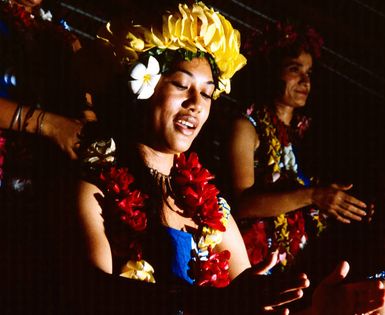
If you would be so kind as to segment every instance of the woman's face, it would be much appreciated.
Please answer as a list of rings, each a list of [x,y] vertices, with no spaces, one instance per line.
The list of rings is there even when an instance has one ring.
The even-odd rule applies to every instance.
[[[309,53],[303,52],[298,57],[294,58],[287,58],[283,60],[283,64],[282,69],[280,75],[281,80],[285,83],[283,92],[280,96],[276,98],[276,101],[287,106],[297,108],[305,106],[308,96],[310,91],[311,85],[310,77],[312,68],[312,57]]]
[[[177,64],[174,71],[165,75],[162,75],[156,87],[153,95],[150,99],[151,113],[147,135],[147,139],[150,145],[156,150],[163,152],[174,154],[184,152],[190,148],[191,144],[198,134],[209,115],[212,100],[212,96],[215,86],[210,66],[206,58],[195,58],[191,61],[182,61]]]

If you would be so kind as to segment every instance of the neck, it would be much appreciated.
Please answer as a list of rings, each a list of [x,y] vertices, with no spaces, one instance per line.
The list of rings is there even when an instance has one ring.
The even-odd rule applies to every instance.
[[[277,102],[274,104],[275,112],[278,117],[285,125],[290,126],[291,121],[293,117],[294,109],[293,107],[280,103]]]
[[[139,153],[145,164],[147,166],[154,169],[163,174],[168,175],[170,174],[170,171],[173,165],[174,159],[174,154],[161,152],[157,151],[150,147],[141,143],[137,145]]]

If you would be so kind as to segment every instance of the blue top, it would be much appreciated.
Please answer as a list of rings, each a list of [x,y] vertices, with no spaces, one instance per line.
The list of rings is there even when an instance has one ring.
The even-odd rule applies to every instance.
[[[172,246],[172,250],[171,271],[173,275],[186,281],[192,285],[194,281],[188,274],[189,267],[189,263],[192,259],[192,254],[193,248],[197,246],[192,236],[190,233],[178,230],[170,227],[166,227],[167,234],[170,236]]]
[[[1,73],[4,71],[1,71],[2,70],[7,70],[5,69],[0,69],[0,98],[9,98],[8,88],[9,88],[10,81],[7,81],[7,78],[5,77],[5,73]],[[0,37],[8,37],[10,34],[8,26],[2,21],[0,19]],[[1,42],[1,38],[0,40]]]

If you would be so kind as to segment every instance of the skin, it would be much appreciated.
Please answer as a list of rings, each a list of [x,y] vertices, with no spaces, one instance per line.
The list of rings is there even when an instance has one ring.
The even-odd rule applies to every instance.
[[[155,125],[148,129],[150,136],[136,147],[146,164],[166,174],[170,172],[174,154],[183,152],[189,148],[208,116],[211,104],[210,94],[214,89],[212,85],[212,75],[208,62],[204,59],[194,59],[190,62],[184,62],[180,63],[175,73],[162,77],[157,86],[149,104],[152,108],[150,121]],[[111,248],[105,232],[102,210],[95,196],[103,194],[97,187],[84,181],[79,184],[77,204],[78,215],[83,233],[83,238],[88,258],[93,265],[110,275],[113,271],[113,259],[111,253]],[[237,293],[229,295],[233,304],[241,306],[253,296],[257,296],[264,290],[266,277],[249,274],[249,277],[241,277],[250,266],[245,247],[238,229],[232,217],[226,231],[223,235],[223,241],[216,248],[219,252],[226,249],[231,252],[230,267],[230,277],[233,281],[228,288],[218,291],[225,293],[227,289]],[[286,282],[277,282],[278,286],[273,286],[269,296],[264,300],[265,306],[263,310],[256,310],[256,314],[288,314],[289,310],[281,306],[299,298],[303,295],[303,289],[310,285],[306,275],[302,274]],[[190,218],[184,217],[177,212],[184,210],[178,208],[170,196],[167,201],[170,206],[163,205],[163,225],[186,231],[198,228]],[[182,118],[187,121],[194,121],[194,128],[190,129],[180,122]],[[241,288],[242,293],[247,288],[249,295],[239,294],[237,288]],[[320,300],[327,295],[324,291],[320,291]],[[277,258],[273,255],[267,264],[271,264]],[[194,116],[198,120],[190,120],[190,116]],[[171,212],[170,207],[176,210]]]
[[[173,164],[174,154],[187,151],[208,117],[211,105],[211,96],[215,88],[210,66],[206,59],[196,58],[189,62],[180,62],[173,73],[162,76],[156,87],[148,105],[151,106],[150,122],[151,128],[148,129],[148,136],[143,143],[138,143],[137,149],[147,165],[165,174],[169,174],[171,168]],[[102,211],[94,195],[103,193],[90,183],[82,182],[79,189],[79,198],[78,205],[80,220],[84,228],[86,243],[90,260],[95,266],[108,273],[112,273],[112,259],[110,246],[104,231],[103,219],[101,215]],[[223,236],[223,241],[215,248],[219,251],[226,249],[232,252],[230,262],[230,276],[232,280],[250,266],[246,251],[241,236],[233,218],[230,218],[229,224]],[[164,203],[163,208],[164,225],[180,230],[194,230],[198,228],[191,218],[185,217],[179,214],[184,209],[179,209],[169,196],[167,202],[173,210]],[[192,124],[186,127],[186,122]]]
[[[163,75],[157,85],[148,105],[151,106],[150,121],[152,125],[148,130],[148,137],[137,145],[137,149],[146,164],[165,174],[169,174],[173,161],[174,155],[188,150],[192,142],[198,134],[208,117],[211,105],[211,96],[214,91],[213,79],[210,66],[206,59],[195,58],[190,62],[186,61],[179,63],[174,73]],[[105,233],[102,210],[95,196],[103,194],[97,187],[84,181],[79,183],[78,206],[78,213],[86,247],[88,258],[93,265],[110,275],[113,271],[113,261],[110,244]],[[237,277],[250,266],[245,247],[241,235],[234,220],[231,216],[221,243],[214,248],[218,251],[229,250],[232,254],[229,262],[230,268],[230,277],[234,282],[234,287],[245,285],[250,287],[250,279],[241,280]],[[295,278],[289,283],[282,284],[273,289],[277,291],[266,301],[266,305],[281,305],[300,298],[303,294],[302,290],[310,285],[306,275],[302,274]],[[163,225],[185,231],[193,231],[198,228],[191,218],[185,217],[179,214],[183,210],[176,207],[173,198],[169,197],[163,206]],[[258,280],[251,293],[259,291]],[[193,124],[186,127],[186,122]],[[270,310],[267,314],[273,314]]]
[[[342,185],[335,183],[325,187],[311,187],[282,192],[259,192],[255,187],[254,165],[254,152],[260,147],[260,139],[253,125],[246,118],[240,118],[234,122],[229,139],[229,165],[233,195],[237,210],[236,215],[241,218],[250,217],[269,217],[292,211],[310,205],[314,205],[336,219],[344,223],[349,223],[353,220],[359,221],[372,211],[372,207],[345,192],[352,188],[352,185]],[[276,114],[286,125],[290,125],[293,116],[294,110],[305,106],[311,87],[310,77],[312,66],[312,58],[310,54],[303,52],[296,58],[288,58],[284,60],[280,77],[285,84],[283,91],[277,95],[273,102]]]
[[[45,112],[43,120],[41,123],[42,113],[38,108],[29,119],[24,131],[28,133],[35,134],[41,126],[41,133],[40,135],[48,138],[58,145],[70,158],[75,159],[77,158],[76,151],[79,145],[79,139],[78,137],[84,124],[84,121],[68,118],[53,113]],[[15,102],[0,98],[0,129],[8,129],[11,121],[18,106]],[[24,125],[25,117],[30,108],[26,106],[22,108],[21,117],[22,126]],[[15,122],[12,129],[16,131],[18,127]]]
[[[79,139],[78,137],[85,122],[96,120],[95,114],[90,110],[84,113],[83,119],[73,119],[58,115],[53,113],[47,112],[44,115],[43,123],[38,119],[43,117],[41,110],[36,109],[33,114],[29,119],[24,131],[30,133],[36,133],[40,127],[41,135],[47,137],[60,147],[60,149],[68,155],[72,160],[77,158],[76,150],[79,148]],[[8,129],[16,111],[18,107],[18,104],[10,100],[0,98],[0,129]],[[42,0],[17,0],[10,3],[24,7],[27,11],[31,12],[34,7],[39,6],[42,2]],[[81,48],[81,44],[75,36],[72,43],[73,53],[77,52]],[[22,126],[23,124],[24,126],[25,116],[29,110],[29,106],[24,106],[21,115]],[[87,93],[86,98],[89,103],[92,103],[91,95]],[[12,130],[17,130],[16,124],[14,124]]]

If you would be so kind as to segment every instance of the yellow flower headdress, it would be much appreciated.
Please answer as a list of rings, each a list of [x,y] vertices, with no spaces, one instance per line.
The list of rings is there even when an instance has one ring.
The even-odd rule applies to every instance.
[[[212,56],[219,71],[218,78],[218,85],[213,97],[215,99],[223,92],[230,93],[230,80],[234,73],[242,68],[246,63],[246,58],[240,52],[240,34],[238,30],[234,29],[229,21],[219,13],[208,7],[201,2],[190,5],[180,3],[178,7],[179,11],[173,12],[168,12],[163,15],[161,30],[152,27],[148,28],[144,26],[132,24],[128,27],[127,33],[123,36],[119,36],[113,32],[110,23],[98,34],[98,38],[106,42],[113,47],[116,55],[124,62],[131,64],[138,60],[139,55],[152,49],[157,48],[161,50],[172,50],[176,51],[181,49],[195,53],[200,52],[207,53]]]

